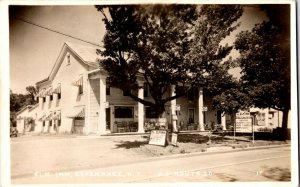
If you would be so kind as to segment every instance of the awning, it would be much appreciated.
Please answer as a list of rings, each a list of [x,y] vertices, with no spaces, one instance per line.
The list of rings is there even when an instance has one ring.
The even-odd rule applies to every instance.
[[[53,115],[52,111],[46,118],[45,120],[50,121],[52,120]]]
[[[49,88],[46,92],[45,95],[52,95],[52,91],[53,93],[52,88],[53,87]]]
[[[31,117],[26,117],[24,118],[26,122],[32,122],[34,119]]]
[[[58,86],[54,89],[52,93],[56,93],[57,94],[61,93],[61,86],[60,85]]]
[[[45,97],[45,91],[43,90],[44,91],[40,91],[37,96],[38,97]]]
[[[18,120],[22,120],[24,118],[22,116],[18,116],[17,119]]]
[[[71,113],[66,116],[69,118],[85,118],[85,111],[84,107],[76,107],[76,109],[75,107]]]
[[[44,114],[39,118],[37,119],[40,121],[44,121],[46,118],[46,114]]]
[[[52,119],[55,120],[60,120],[61,118],[61,112],[59,111],[57,112],[55,112]]]
[[[72,83],[73,86],[82,86],[83,82],[83,77],[80,77],[78,80]]]

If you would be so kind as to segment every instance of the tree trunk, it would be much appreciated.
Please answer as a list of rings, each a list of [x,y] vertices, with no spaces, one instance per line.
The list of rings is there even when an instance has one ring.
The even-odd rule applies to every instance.
[[[287,109],[285,109],[281,112],[283,112],[282,125],[282,133],[281,137],[282,135],[282,140],[287,140],[288,138],[288,128],[287,130],[288,122],[288,118],[289,110]]]
[[[165,108],[164,104],[160,104],[162,105],[158,105],[156,106],[156,110],[158,118],[157,122],[158,121],[159,123],[159,119],[163,119],[161,118],[165,119],[166,124],[165,122],[164,126],[166,131],[166,146],[170,144],[171,140],[168,130],[168,123],[166,119],[166,115]],[[159,127],[160,130],[162,126],[162,124],[158,123]]]

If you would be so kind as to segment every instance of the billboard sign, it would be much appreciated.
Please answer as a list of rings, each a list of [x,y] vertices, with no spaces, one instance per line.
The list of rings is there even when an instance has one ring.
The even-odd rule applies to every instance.
[[[250,132],[251,134],[252,130],[252,119],[250,118],[236,118],[236,132],[245,132],[249,133]]]

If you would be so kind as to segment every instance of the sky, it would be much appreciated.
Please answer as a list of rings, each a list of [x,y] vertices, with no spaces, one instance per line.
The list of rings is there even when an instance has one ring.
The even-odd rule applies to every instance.
[[[15,93],[26,93],[26,86],[33,85],[37,82],[48,77],[63,45],[67,41],[88,45],[87,43],[53,32],[25,22],[19,20],[18,18],[49,28],[53,30],[79,38],[86,41],[101,45],[105,30],[101,15],[93,6],[84,6],[80,5],[66,6],[57,5],[55,6],[10,6],[9,24],[10,78],[10,89]],[[244,9],[244,13],[240,20],[241,24],[240,28],[232,33],[231,36],[226,38],[224,43],[232,44],[234,40],[235,35],[242,30],[249,30],[256,24],[267,18],[266,15],[255,6],[251,6]],[[230,72],[238,76],[239,69],[237,68]],[[230,55],[235,57],[239,54],[234,50]]]

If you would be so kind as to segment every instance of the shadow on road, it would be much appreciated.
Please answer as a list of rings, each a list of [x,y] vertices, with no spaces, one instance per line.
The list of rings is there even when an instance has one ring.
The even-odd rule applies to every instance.
[[[142,136],[142,139],[141,140],[127,141],[116,141],[116,144],[114,149],[125,148],[125,149],[138,148],[144,145],[149,143],[149,136]]]
[[[115,145],[116,147],[112,149],[126,148],[124,149],[138,148],[143,145],[148,144],[148,141],[144,140],[142,141],[120,141],[120,143]]]
[[[196,134],[179,134],[177,142],[178,140],[178,142],[187,143],[195,143],[200,144],[209,142],[209,139],[213,142],[220,142],[226,139],[227,138],[225,138],[221,136],[212,136],[209,138],[209,136],[202,135]]]
[[[268,168],[262,173],[265,177],[278,181],[291,181],[291,173],[290,169],[286,168],[274,167],[270,167],[272,168]]]

